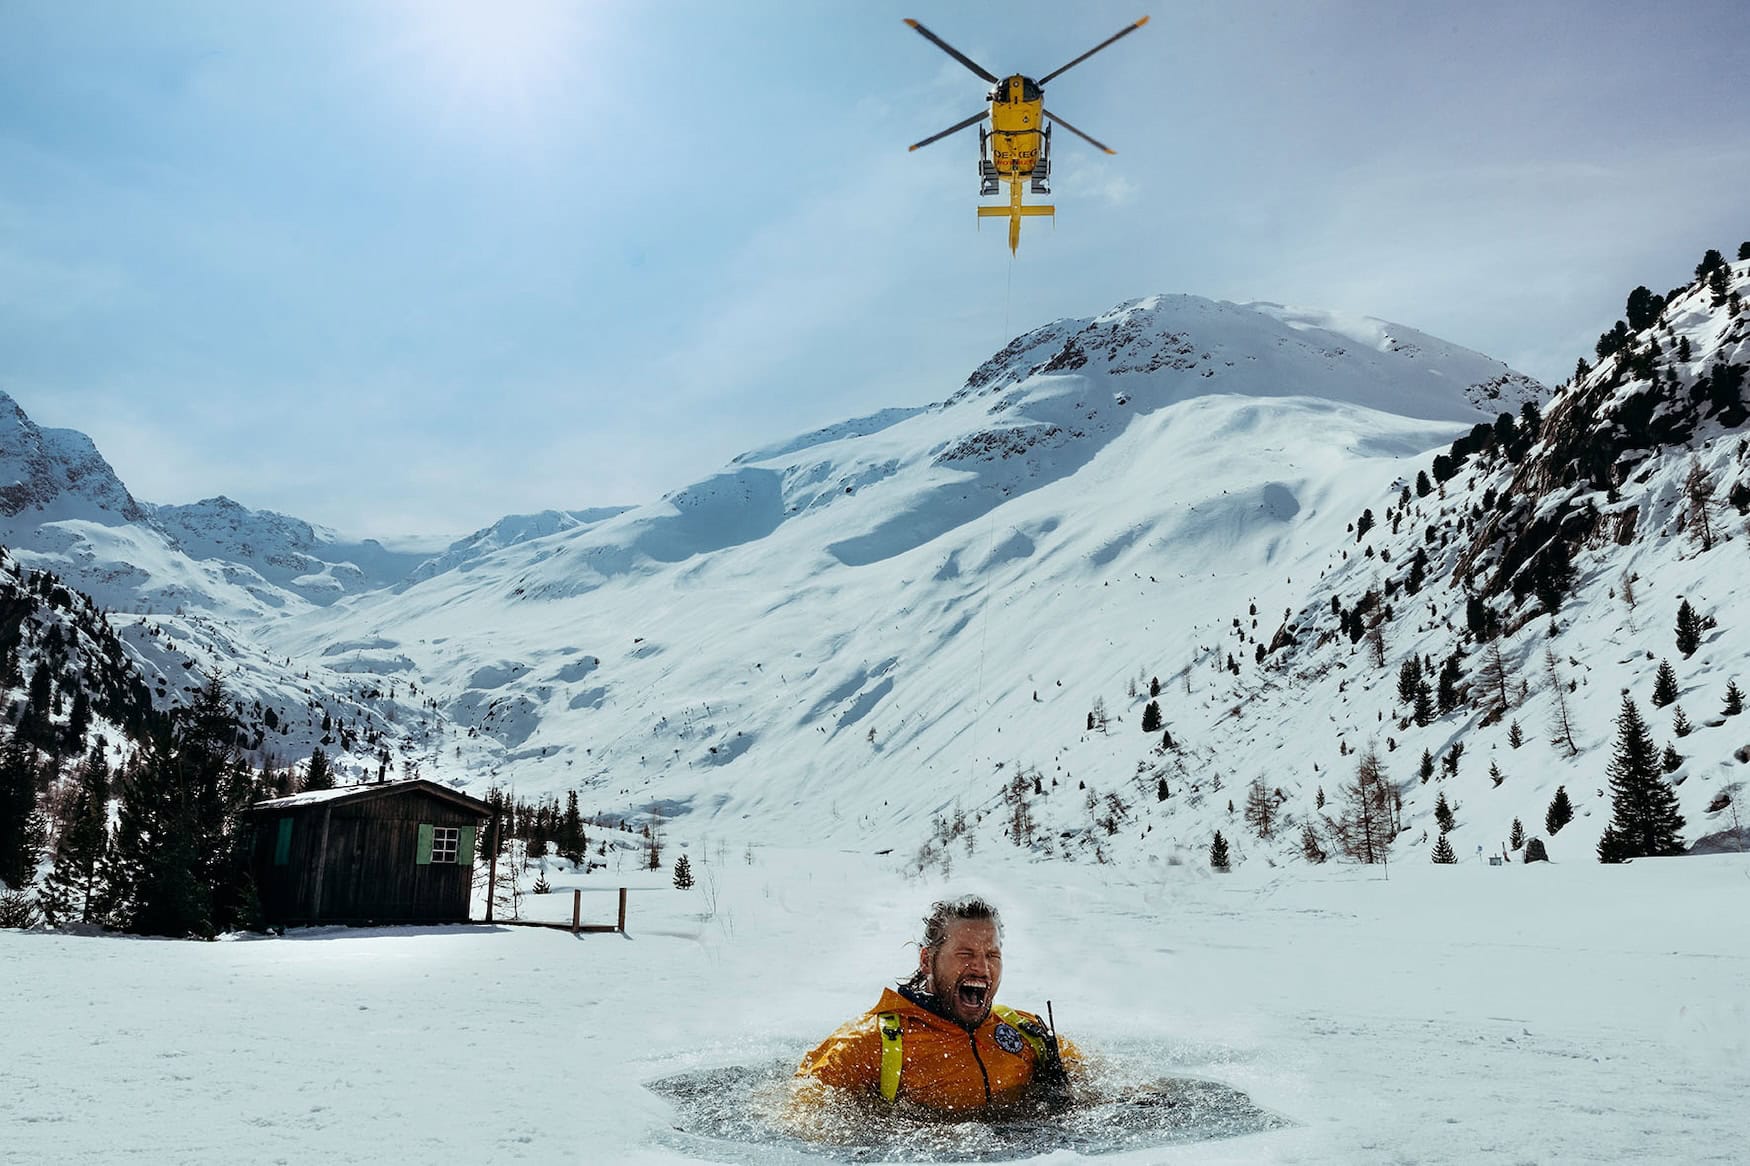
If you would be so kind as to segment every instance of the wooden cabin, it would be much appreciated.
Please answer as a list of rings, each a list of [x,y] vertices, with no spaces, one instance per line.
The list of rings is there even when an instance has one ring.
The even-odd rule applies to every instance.
[[[425,779],[336,787],[257,803],[250,809],[254,830],[250,864],[265,921],[272,925],[466,922],[469,918],[477,840],[491,809],[486,803]]]

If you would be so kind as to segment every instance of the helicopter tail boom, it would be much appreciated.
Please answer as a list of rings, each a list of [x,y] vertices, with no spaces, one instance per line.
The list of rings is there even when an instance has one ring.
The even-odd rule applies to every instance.
[[[976,209],[978,218],[992,217],[1009,219],[1009,241],[1012,255],[1017,252],[1022,217],[1054,217],[1055,207],[1045,204],[1022,204],[1021,199],[1021,186],[1019,180],[1011,181],[1011,200],[1008,206],[979,205]]]

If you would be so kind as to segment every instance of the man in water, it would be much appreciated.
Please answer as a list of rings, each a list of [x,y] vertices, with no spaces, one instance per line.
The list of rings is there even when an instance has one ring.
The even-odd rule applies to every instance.
[[[796,1076],[890,1103],[903,1100],[936,1112],[963,1116],[1016,1106],[1061,1107],[1070,1103],[1070,1085],[1064,1063],[1079,1063],[1079,1054],[1035,1015],[995,1004],[1002,973],[1002,926],[997,910],[981,897],[967,896],[934,904],[924,923],[917,972],[896,989],[886,989],[875,1007],[841,1027],[804,1058]]]

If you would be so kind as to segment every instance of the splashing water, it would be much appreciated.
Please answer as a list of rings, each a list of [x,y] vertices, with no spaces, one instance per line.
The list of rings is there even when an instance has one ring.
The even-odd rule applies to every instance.
[[[792,1061],[702,1070],[651,1081],[647,1087],[674,1103],[674,1130],[662,1139],[692,1153],[725,1162],[774,1163],[828,1159],[847,1162],[955,1162],[1016,1160],[1060,1150],[1095,1155],[1227,1138],[1285,1127],[1292,1123],[1257,1107],[1247,1095],[1219,1082],[1197,1078],[1148,1076],[1142,1065],[1102,1058],[1077,1084],[1075,1105],[1061,1112],[1016,1111],[1008,1114],[951,1120],[905,1105],[892,1107],[794,1078]]]

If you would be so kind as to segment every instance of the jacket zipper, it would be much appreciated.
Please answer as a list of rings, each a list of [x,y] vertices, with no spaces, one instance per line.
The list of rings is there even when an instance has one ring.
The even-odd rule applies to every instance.
[[[992,1094],[987,1070],[978,1049],[976,1038],[976,1030],[968,1033],[975,1061],[980,1069],[984,1085],[986,1104],[991,1104]]]

